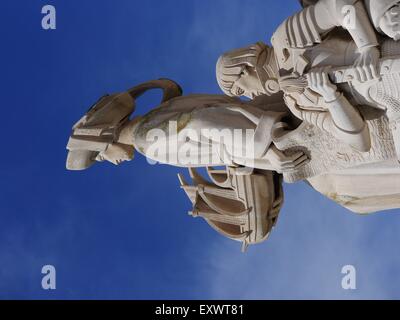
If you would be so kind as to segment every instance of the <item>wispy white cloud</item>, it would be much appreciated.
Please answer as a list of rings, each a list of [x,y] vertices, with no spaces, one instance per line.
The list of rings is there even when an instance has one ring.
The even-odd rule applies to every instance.
[[[266,243],[250,248],[248,253],[240,255],[238,246],[225,241],[214,243],[208,255],[203,258],[212,261],[212,268],[204,271],[204,278],[208,280],[211,297],[215,299],[227,298],[244,299],[383,299],[400,297],[400,293],[395,292],[394,288],[400,286],[399,275],[400,257],[396,252],[399,236],[395,234],[400,227],[400,211],[365,217],[353,214],[339,207],[307,187],[305,184],[286,186],[287,200],[279,222],[271,237]],[[355,265],[357,272],[357,290],[344,290],[341,286],[342,275],[341,270],[343,265]]]

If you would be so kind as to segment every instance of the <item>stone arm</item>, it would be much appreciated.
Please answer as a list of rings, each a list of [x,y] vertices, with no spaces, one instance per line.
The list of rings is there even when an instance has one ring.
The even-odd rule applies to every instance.
[[[193,96],[172,100],[168,107],[157,108],[146,115],[137,123],[132,123],[126,131],[133,137],[132,142],[136,150],[150,159],[158,162],[177,166],[190,167],[215,166],[225,165],[229,166],[240,165],[248,167],[281,172],[294,169],[304,164],[307,158],[302,151],[293,155],[287,156],[272,144],[271,134],[274,126],[282,117],[285,113],[275,112],[267,112],[257,107],[233,100],[225,101],[226,97],[208,96],[210,97]],[[176,123],[175,128],[170,126]]]
[[[336,27],[342,27],[350,33],[358,48],[378,46],[378,42],[375,30],[369,18],[366,8],[361,0],[320,0],[314,5],[308,6],[292,16],[286,19],[277,29],[272,38],[272,43],[277,46],[281,41],[281,46],[289,48],[305,48],[321,42],[324,35]]]
[[[302,54],[306,49],[322,42],[323,36],[335,28],[340,26],[346,29],[350,33],[360,52],[360,56],[355,60],[355,66],[358,71],[359,81],[365,81],[377,77],[376,68],[380,54],[377,48],[379,44],[375,31],[362,1],[356,0],[320,0],[314,5],[308,6],[283,22],[274,34],[271,40],[274,48],[279,68],[288,71],[294,69],[295,72],[302,74],[310,62],[305,59]]]
[[[315,13],[316,25],[320,34],[322,34],[330,31],[335,27],[340,26],[346,29],[352,37],[358,48],[363,48],[367,47],[378,46],[378,42],[376,34],[365,7],[363,1],[359,0],[319,0],[315,6]]]
[[[246,105],[246,107],[232,107],[228,109],[239,113],[252,122],[256,126],[251,144],[247,146],[246,155],[252,155],[252,156],[243,157],[243,152],[233,153],[231,158],[234,164],[252,168],[257,168],[265,170],[275,171],[281,173],[294,170],[306,164],[309,160],[307,156],[301,151],[290,155],[287,155],[276,147],[272,141],[272,131],[276,130],[280,126],[287,126],[284,122],[280,122],[282,118],[286,113],[270,111],[264,111],[251,105]],[[235,150],[234,146],[232,146],[231,150]]]
[[[370,150],[371,144],[368,126],[356,108],[350,104],[346,97],[342,94],[338,94],[334,100],[325,103],[327,110],[325,111],[313,111],[303,109],[297,105],[296,101],[289,96],[284,97],[288,106],[292,112],[296,117],[332,134],[338,139],[344,142],[362,152],[366,152]]]
[[[368,127],[358,111],[357,111],[343,95],[341,95],[334,101],[327,103],[328,108],[328,112],[320,111],[301,110],[297,116],[310,123],[332,134],[340,140],[350,145],[359,151],[363,152],[367,152],[371,149],[371,144]]]

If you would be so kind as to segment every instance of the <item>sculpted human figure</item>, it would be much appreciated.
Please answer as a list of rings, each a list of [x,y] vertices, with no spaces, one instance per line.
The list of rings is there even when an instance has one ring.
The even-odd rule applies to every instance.
[[[338,22],[337,25],[343,26],[348,29],[362,28],[362,33],[369,32],[371,27],[367,26],[368,27],[361,26],[369,23],[365,18],[364,8],[366,8],[370,19],[373,25],[378,32],[395,40],[400,40],[400,31],[399,27],[400,17],[400,0],[358,0],[358,2],[363,3],[365,7],[363,7],[355,1],[351,0],[350,1],[344,0],[337,4],[333,1],[309,0],[299,0],[304,8],[313,7],[317,8],[310,11],[321,13],[321,8],[334,9],[334,6],[341,11],[343,19],[342,23]],[[348,6],[356,4],[353,9],[360,11],[352,18],[362,17],[358,24],[352,26],[356,28],[350,28],[352,23],[347,23],[356,20],[354,19],[350,19],[349,13],[351,13]],[[325,18],[331,21],[341,17],[340,15],[334,14],[333,17],[323,15],[319,18],[317,17],[318,22]],[[357,36],[353,38],[356,42]],[[328,7],[327,5],[331,5],[333,7]],[[331,13],[336,11],[328,11]]]
[[[394,41],[400,38],[399,23],[400,1],[384,0],[303,0],[304,10],[286,20],[274,34],[271,48],[260,42],[245,48],[234,50],[221,56],[217,64],[217,77],[220,87],[229,96],[215,95],[196,95],[182,96],[182,89],[172,81],[163,79],[146,82],[123,93],[102,97],[74,126],[68,144],[67,168],[71,170],[84,170],[96,162],[108,161],[116,165],[133,159],[135,149],[152,161],[188,168],[193,184],[188,184],[183,176],[179,176],[181,185],[193,205],[190,215],[203,218],[215,230],[227,237],[242,242],[243,247],[266,240],[276,222],[283,203],[282,180],[290,183],[305,180],[315,189],[341,205],[355,212],[366,213],[400,207],[400,96],[400,45]],[[148,90],[159,88],[164,92],[161,104],[143,116],[135,116],[135,100]],[[210,179],[205,179],[196,171],[197,167],[206,167]],[[253,101],[241,101],[238,96],[246,96]]]
[[[399,26],[400,18],[400,0],[358,0],[364,3],[365,7],[367,10],[372,23],[376,30],[382,35],[387,36],[395,41],[400,40],[400,30]],[[300,0],[301,4],[305,8],[316,5],[320,0]],[[347,22],[350,21],[347,16],[349,12],[348,7],[343,10]],[[355,1],[350,1],[346,2],[342,1],[345,6],[353,3],[354,5]],[[359,4],[356,8],[363,10]],[[364,17],[364,19],[363,23],[367,23]],[[347,26],[351,26],[348,23]]]
[[[318,101],[322,99],[314,94],[314,90],[320,92],[321,96],[325,95],[324,91],[336,92],[336,87],[325,76],[325,81],[319,83],[329,88],[323,90],[313,86],[318,73],[321,80],[325,74],[321,71],[312,72],[314,78],[307,81],[289,77],[278,82],[280,86],[285,81],[285,99],[287,103],[294,96],[297,100],[288,106],[295,116],[303,120],[302,125],[295,129],[280,135],[278,131],[274,132],[273,142],[281,150],[303,150],[312,159],[306,165],[294,171],[284,173],[284,180],[290,183],[306,179],[313,188],[343,206],[357,213],[368,213],[400,207],[400,166],[398,165],[392,130],[386,117],[382,116],[382,109],[375,117],[373,110],[366,107],[359,109],[371,120],[367,120],[359,113],[360,117],[368,129],[371,148],[368,152],[362,152],[351,147],[346,139],[341,139],[331,131],[325,129],[326,118],[341,117],[347,114],[339,115],[334,113],[328,117],[329,109],[318,109],[321,105]],[[256,72],[267,72],[262,68],[250,69],[243,59],[237,59],[238,50],[233,56],[229,56],[235,63],[224,64],[224,77],[219,77],[219,82],[224,81],[224,90],[228,90],[229,79],[232,90],[227,92],[231,95],[248,95],[253,88],[252,82],[260,83]],[[240,53],[248,59],[249,52],[253,52],[255,46],[251,46]],[[336,49],[340,44],[347,48],[348,42],[344,41],[334,41]],[[341,106],[357,111],[346,99],[347,103]],[[313,106],[312,101],[317,102]],[[352,134],[352,131],[344,133]],[[343,110],[339,108],[334,111]]]
[[[271,133],[277,123],[281,123],[286,114],[280,111],[282,102],[275,106],[276,111],[266,111],[255,102],[247,103],[235,98],[218,95],[202,95],[176,96],[167,100],[144,116],[128,119],[135,109],[133,100],[139,97],[137,87],[149,89],[171,83],[167,80],[157,80],[134,88],[128,92],[100,99],[94,110],[90,110],[74,127],[74,133],[71,137],[67,147],[70,151],[66,168],[73,170],[85,169],[95,161],[106,160],[116,164],[133,159],[133,148],[152,160],[177,166],[192,167],[241,165],[260,169],[278,171],[293,169],[304,164],[307,158],[302,151],[286,157],[271,142]],[[87,154],[84,162],[80,156],[84,150]],[[118,107],[109,108],[111,102]],[[234,140],[236,132],[239,140]],[[79,156],[78,162],[75,156],[76,152]],[[172,142],[176,145],[168,147]],[[270,109],[275,107],[270,103]],[[228,136],[224,137],[224,131]]]
[[[273,47],[264,46],[264,49],[258,49],[254,46],[229,52],[221,57],[217,64],[217,78],[222,89],[229,95],[246,95],[250,97],[261,94],[271,95],[280,90],[284,91],[286,104],[297,117],[313,124],[362,151],[369,148],[361,148],[351,140],[362,137],[364,147],[368,147],[367,135],[356,134],[359,123],[359,119],[351,106],[359,106],[358,110],[365,119],[375,116],[365,106],[371,107],[386,114],[390,124],[397,154],[400,160],[400,129],[399,82],[399,68],[397,63],[400,52],[400,45],[387,37],[380,38],[380,50],[382,58],[378,66],[379,80],[373,76],[375,68],[371,67],[370,77],[366,68],[351,67],[363,55],[356,41],[337,29],[324,36],[320,42],[300,49],[289,45],[287,31],[289,21],[299,19],[299,13],[282,24],[272,38]],[[399,1],[370,1],[365,3],[377,29],[395,37],[400,21],[396,11],[399,6]],[[332,116],[335,126],[342,130],[330,130],[323,119],[329,116],[326,111]],[[355,129],[350,131],[350,135],[345,133],[341,139],[342,131],[348,131],[342,125],[347,122]],[[313,6],[309,6],[304,10],[313,10],[324,1],[319,1]],[[331,100],[335,96],[334,105],[339,107],[329,107]],[[318,70],[319,67],[333,68],[333,70]],[[331,112],[335,110],[336,116]],[[340,91],[335,90],[339,87]]]
[[[307,6],[304,9],[285,20],[278,28],[273,35],[271,41],[274,48],[274,52],[281,71],[294,72],[302,75],[308,64],[307,58],[303,54],[306,49],[322,42],[331,31],[336,32],[337,27],[347,30],[357,47],[358,54],[353,61],[354,66],[357,71],[358,80],[364,81],[378,77],[376,70],[380,53],[378,47],[379,45],[374,28],[369,18],[363,1],[359,0],[318,0]]]
[[[181,183],[194,207],[191,215],[203,217],[215,229],[226,236],[243,242],[244,249],[248,244],[264,241],[275,223],[283,202],[283,194],[281,177],[278,173],[294,170],[306,164],[309,159],[301,150],[286,156],[272,144],[272,131],[295,126],[299,123],[289,119],[285,122],[286,113],[282,111],[282,101],[275,105],[272,101],[267,112],[258,101],[244,102],[239,99],[220,95],[195,95],[183,96],[180,87],[172,81],[163,79],[148,82],[131,89],[127,92],[103,97],[73,126],[73,132],[68,143],[67,169],[72,170],[84,170],[95,162],[108,161],[116,165],[133,158],[133,152],[136,150],[152,160],[176,166],[188,167],[194,182],[193,186],[188,185],[181,176]],[[155,88],[164,89],[164,96],[161,105],[142,116],[130,118],[135,110],[135,100],[146,91]],[[201,178],[193,167],[228,166],[229,171],[209,169],[213,184]],[[256,168],[249,171],[245,168]]]
[[[298,80],[298,76],[280,76],[280,69],[273,49],[260,42],[245,48],[231,51],[221,56],[217,63],[217,79],[221,88],[227,95],[234,96],[244,95],[250,98],[265,94],[272,95],[281,90],[285,93],[284,97],[286,104],[295,116],[316,126],[332,134],[339,139],[361,151],[367,151],[371,148],[368,128],[359,112],[348,100],[344,95],[340,94],[335,85],[329,80],[327,72],[320,70],[310,72],[307,79]]]
[[[260,45],[232,51],[222,56],[217,63],[217,78],[222,89],[229,95],[245,95],[249,97],[274,94],[278,88],[284,92],[286,104],[293,114],[304,122],[293,134],[274,140],[275,144],[282,150],[289,147],[299,146],[310,152],[311,162],[294,174],[284,174],[286,182],[291,182],[306,179],[315,189],[354,212],[365,213],[400,207],[399,166],[397,160],[399,156],[399,133],[398,128],[399,110],[398,103],[399,69],[395,58],[400,52],[398,43],[383,37],[381,41],[382,60],[380,64],[381,79],[365,82],[356,81],[356,73],[350,67],[353,63],[358,50],[354,42],[342,34],[336,33],[328,36],[319,44],[304,50],[303,55],[309,62],[305,67],[302,75],[294,72],[283,77],[276,59],[263,57],[274,57],[272,48]],[[332,118],[335,126],[343,129],[338,121],[352,125],[352,119],[361,119],[369,130],[370,150],[355,149],[348,146],[358,147],[348,139],[344,138],[330,130],[326,130],[326,120],[328,116]],[[330,108],[325,106],[330,97],[337,97],[339,107]],[[357,130],[343,130],[347,134],[358,136]],[[358,112],[359,118],[348,115],[350,110]],[[334,66],[339,68],[327,70],[317,68]],[[333,84],[329,78],[333,79],[337,84]],[[336,89],[340,86],[341,93]]]
[[[246,93],[250,98],[258,94],[273,94],[285,88],[280,88],[279,83],[284,77],[291,77],[304,75],[317,66],[335,66],[354,65],[352,82],[364,82],[378,77],[377,71],[379,55],[389,56],[397,53],[397,48],[387,38],[379,39],[385,48],[378,48],[379,43],[367,15],[362,1],[345,0],[337,1],[303,1],[308,3],[305,9],[284,21],[279,27],[272,37],[272,48],[267,47],[264,52],[253,46],[242,50],[234,50],[221,57],[218,64],[217,75],[221,88],[229,95],[237,95],[237,91],[230,93],[232,77],[239,87],[244,86]],[[400,7],[400,1],[388,0],[363,0],[377,31],[395,38],[399,31],[400,17],[397,13]],[[341,20],[344,28],[353,36],[350,40],[335,26],[334,20],[338,26]],[[237,70],[244,70],[246,77],[238,77]],[[233,67],[242,65],[244,68],[229,69],[224,67]],[[347,12],[351,12],[351,19],[345,19]],[[227,79],[227,88],[223,79]],[[238,89],[234,85],[233,92]]]

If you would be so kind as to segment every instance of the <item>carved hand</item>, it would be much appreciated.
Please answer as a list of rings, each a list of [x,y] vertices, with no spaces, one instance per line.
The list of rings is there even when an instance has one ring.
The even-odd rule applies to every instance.
[[[287,171],[291,171],[297,169],[306,164],[309,160],[307,156],[302,152],[298,152],[290,156],[286,156],[283,152],[279,150],[273,145],[272,145],[266,154],[266,159],[269,160],[274,170],[280,173]]]
[[[336,86],[330,80],[328,74],[327,69],[317,69],[310,71],[307,75],[307,79],[309,88],[319,94],[324,98],[325,102],[330,102],[336,100],[339,94]]]
[[[377,71],[379,62],[380,54],[380,50],[376,47],[369,47],[360,49],[360,56],[356,60],[354,65],[356,76],[358,81],[363,82],[373,80],[379,78],[379,75]]]

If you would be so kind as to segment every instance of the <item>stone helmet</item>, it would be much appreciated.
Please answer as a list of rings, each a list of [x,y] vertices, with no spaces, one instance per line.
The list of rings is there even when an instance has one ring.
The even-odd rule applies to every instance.
[[[73,132],[69,139],[67,146],[68,152],[66,167],[70,170],[85,170],[93,164],[98,153],[105,150],[109,144],[114,142],[118,135],[118,131],[122,124],[129,119],[135,108],[133,98],[126,92],[122,93],[104,96],[98,100],[78,122],[72,128]]]
[[[276,94],[279,90],[278,83],[276,77],[278,72],[273,51],[269,46],[262,42],[258,42],[246,47],[229,51],[221,55],[218,60],[216,66],[216,76],[219,86],[224,93],[229,96],[234,96],[231,91],[234,84],[241,76],[245,67],[250,67],[255,69],[260,82],[268,95]]]
[[[182,90],[178,84],[171,80],[167,79],[159,79],[143,83],[125,92],[110,95],[106,95],[99,99],[73,127],[72,132],[67,145],[68,152],[66,166],[68,170],[83,170],[88,168],[94,163],[97,155],[106,149],[108,145],[117,141],[121,127],[127,122],[135,110],[135,100],[148,90],[158,88],[163,90],[163,94],[162,103],[182,94]]]

